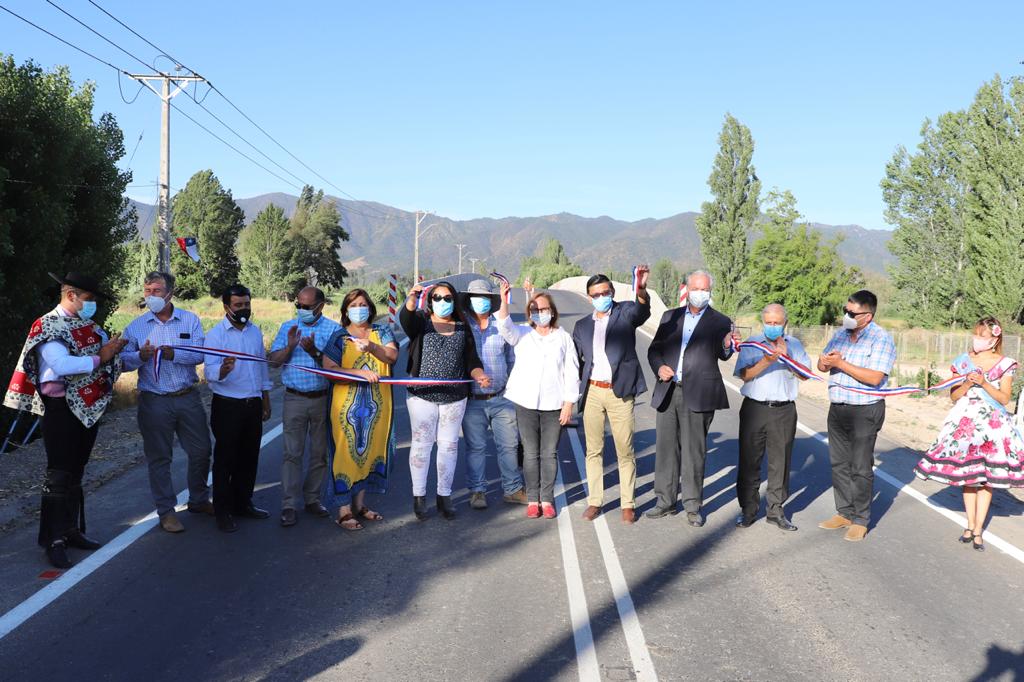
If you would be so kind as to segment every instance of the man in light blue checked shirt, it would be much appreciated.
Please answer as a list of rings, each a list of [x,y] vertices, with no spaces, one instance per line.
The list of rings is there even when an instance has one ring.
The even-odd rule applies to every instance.
[[[286,527],[293,526],[297,521],[296,511],[301,501],[307,511],[317,517],[327,517],[329,513],[320,500],[321,489],[327,469],[327,413],[330,382],[323,377],[291,367],[285,367],[280,375],[285,391],[282,414],[284,457],[282,465],[282,501],[281,524]],[[269,360],[273,365],[288,364],[319,368],[323,350],[333,333],[342,327],[322,314],[326,299],[323,291],[315,287],[306,287],[295,297],[297,317],[282,324],[270,349]],[[303,479],[302,464],[307,434],[311,444],[308,471]]]
[[[477,351],[490,382],[486,389],[474,383],[463,418],[462,428],[467,450],[467,487],[471,492],[470,507],[480,510],[487,508],[486,496],[487,482],[486,472],[487,432],[491,430],[496,448],[504,501],[513,504],[527,504],[523,477],[518,465],[519,436],[515,407],[503,394],[514,360],[513,349],[500,334],[491,313],[500,306],[500,297],[494,293],[491,283],[482,278],[471,282],[459,298],[469,327],[473,332]]]
[[[182,532],[185,528],[175,514],[176,496],[170,471],[175,434],[188,457],[189,512],[214,515],[207,482],[210,470],[211,444],[206,412],[195,386],[198,381],[195,365],[203,362],[203,354],[172,350],[168,345],[204,346],[204,334],[199,318],[193,313],[177,308],[172,302],[175,279],[172,274],[153,271],[145,277],[143,289],[148,310],[130,323],[121,336],[127,343],[121,355],[125,371],[138,370],[138,420],[148,466],[151,491],[162,528],[171,533]],[[160,375],[156,376],[153,359],[158,349],[161,353]]]
[[[818,361],[818,370],[830,373],[829,384],[830,408],[828,418],[828,433],[833,485],[837,514],[818,525],[823,529],[846,529],[845,540],[858,541],[865,539],[870,518],[870,506],[873,493],[874,442],[886,416],[884,398],[852,392],[846,388],[876,389],[885,387],[896,357],[896,348],[891,336],[874,322],[878,298],[870,291],[860,290],[850,296],[844,310],[842,326],[828,343]]]

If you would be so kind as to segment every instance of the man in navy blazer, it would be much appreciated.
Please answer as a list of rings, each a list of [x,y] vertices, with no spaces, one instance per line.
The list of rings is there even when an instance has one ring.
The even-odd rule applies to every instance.
[[[713,278],[705,271],[696,271],[687,278],[687,306],[666,310],[648,352],[648,361],[657,378],[651,403],[658,412],[656,419],[655,507],[646,513],[651,519],[677,513],[676,502],[682,478],[682,501],[689,525],[699,527],[705,523],[701,512],[708,431],[716,410],[730,407],[718,362],[732,357],[732,341],[740,342],[728,317],[709,306]]]
[[[634,422],[634,398],[647,389],[635,347],[637,330],[651,315],[650,302],[646,289],[649,270],[645,264],[637,268],[637,301],[614,302],[614,286],[604,274],[593,275],[587,282],[587,293],[594,307],[594,313],[577,321],[573,331],[573,339],[580,359],[582,394],[580,404],[586,439],[586,469],[588,488],[588,506],[583,515],[586,520],[594,520],[602,509],[604,488],[603,479],[604,470],[603,455],[605,419],[610,425],[617,454],[622,515],[624,523],[634,523],[635,456],[633,446]]]

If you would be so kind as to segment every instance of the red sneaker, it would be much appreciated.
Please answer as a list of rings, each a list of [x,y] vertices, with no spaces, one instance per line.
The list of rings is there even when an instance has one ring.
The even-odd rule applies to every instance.
[[[542,503],[543,516],[548,519],[552,519],[556,518],[556,510],[553,504],[549,503]]]
[[[527,518],[533,518],[531,519],[539,518],[541,515],[539,504],[535,502],[530,502],[527,506],[526,514]]]

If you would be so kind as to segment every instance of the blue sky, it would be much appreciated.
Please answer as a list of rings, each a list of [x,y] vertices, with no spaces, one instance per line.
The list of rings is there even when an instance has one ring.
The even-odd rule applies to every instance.
[[[966,106],[981,83],[999,73],[1005,77],[1022,74],[1024,2],[972,5],[950,2],[771,3],[431,2],[192,2],[161,3],[97,0],[105,9],[208,78],[289,149],[347,193],[410,210],[423,207],[454,218],[542,215],[561,211],[636,220],[698,209],[710,194],[706,185],[723,116],[730,112],[751,128],[756,144],[754,163],[765,187],[792,189],[809,220],[885,229],[879,181],[897,144],[915,145],[923,118]],[[144,91],[132,105],[122,102],[115,73],[0,11],[0,51],[47,66],[69,64],[74,79],[97,82],[97,110],[114,112],[125,133],[127,152],[143,137],[131,165],[137,185],[156,182],[159,154],[159,101]],[[210,167],[238,197],[295,189],[259,169],[172,111],[172,186],[181,187],[193,172]],[[0,0],[6,6],[132,73],[143,68],[40,0]],[[213,93],[204,104],[277,161],[316,186],[325,185],[287,156]],[[150,63],[157,53],[82,0],[55,0],[65,8]],[[250,154],[259,157],[184,96],[174,102]],[[156,188],[133,187],[131,196],[152,202]],[[127,79],[120,84],[129,100],[137,88]]]

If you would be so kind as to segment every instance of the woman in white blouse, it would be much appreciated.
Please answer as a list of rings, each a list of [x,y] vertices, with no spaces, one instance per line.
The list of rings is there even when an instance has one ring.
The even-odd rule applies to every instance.
[[[558,315],[554,302],[545,292],[531,295],[526,311],[529,321],[526,325],[514,324],[509,315],[507,299],[509,285],[502,285],[501,307],[496,315],[499,331],[508,344],[515,348],[515,362],[505,389],[505,397],[515,405],[524,456],[523,467],[528,505],[527,518],[556,518],[553,491],[557,468],[557,449],[562,427],[570,421],[573,405],[579,398],[579,363],[571,335],[557,325]]]

